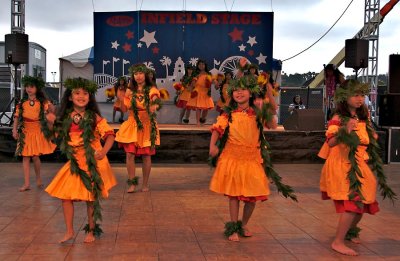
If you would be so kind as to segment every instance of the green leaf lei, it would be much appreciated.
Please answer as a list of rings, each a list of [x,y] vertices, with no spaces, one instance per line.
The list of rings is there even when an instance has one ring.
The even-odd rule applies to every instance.
[[[144,103],[145,107],[150,119],[151,132],[150,134],[151,144],[151,148],[155,148],[155,143],[157,136],[156,114],[155,112],[151,112],[150,110],[150,106],[156,104],[160,105],[158,109],[162,108],[161,107],[161,101],[162,100],[158,99],[154,101],[150,101],[150,97],[149,93],[150,91],[150,87],[146,86],[144,86]],[[134,117],[137,124],[139,130],[143,130],[143,124],[140,119],[137,104],[136,98],[139,96],[137,96],[137,92],[136,90],[133,94],[131,101],[131,107],[133,111]]]
[[[61,141],[60,148],[70,162],[71,174],[79,175],[87,190],[94,194],[94,200],[93,204],[94,208],[93,219],[94,217],[95,228],[84,231],[90,232],[93,231],[95,235],[100,235],[102,232],[99,224],[96,224],[97,220],[102,220],[100,201],[101,197],[101,187],[103,182],[97,170],[97,164],[94,156],[95,152],[91,144],[95,138],[92,126],[94,121],[96,121],[96,114],[90,110],[86,110],[84,115],[79,124],[79,128],[83,131],[82,136],[85,150],[86,162],[90,176],[80,168],[74,154],[75,154],[74,149],[67,143],[72,140],[70,138],[69,132],[72,122],[72,116],[71,118],[72,109],[67,114],[68,116],[61,122],[61,126],[58,129],[59,137]]]
[[[224,235],[227,237],[231,236],[232,234],[237,233],[241,236],[245,235],[244,234],[244,231],[242,223],[242,221],[238,220],[240,221],[234,222],[233,221],[225,223],[225,228]]]
[[[19,105],[18,124],[17,130],[18,134],[17,147],[17,149],[15,153],[15,156],[20,156],[22,153],[23,149],[25,145],[25,135],[24,130],[25,128],[23,114],[23,103],[28,100],[28,98],[24,98],[20,101]],[[53,132],[48,128],[46,117],[45,119],[44,104],[42,104],[46,101],[44,100],[40,98],[37,100],[40,102],[39,121],[40,119],[41,130],[47,140],[51,139],[53,135]]]
[[[297,197],[294,193],[294,189],[292,187],[281,182],[282,179],[279,175],[274,169],[272,163],[270,155],[271,153],[270,146],[266,139],[264,135],[264,125],[271,120],[273,116],[271,112],[271,104],[264,104],[261,110],[254,106],[251,107],[256,111],[257,119],[257,126],[259,130],[259,137],[261,154],[263,161],[263,165],[265,173],[268,178],[272,180],[277,188],[278,192],[282,193],[285,198],[289,198],[297,202]],[[217,156],[209,158],[209,164],[215,167],[221,152],[223,151],[229,135],[229,124],[225,129],[224,133],[221,139],[218,140],[216,144],[218,146],[219,152]],[[228,106],[223,109],[228,115],[228,121],[232,123],[232,113],[237,107],[233,108]]]
[[[362,175],[357,163],[356,156],[357,148],[360,143],[358,135],[353,131],[349,134],[344,128],[340,128],[336,137],[338,143],[343,143],[349,147],[349,152],[348,156],[351,166],[347,176],[349,183],[349,200],[354,201],[359,208],[363,207],[362,199],[365,199],[361,192],[361,187],[362,183],[359,179]],[[372,171],[375,171],[377,176],[379,187],[383,199],[388,198],[394,203],[394,200],[397,199],[396,195],[393,191],[387,184],[385,175],[383,169],[383,162],[379,155],[379,146],[373,135],[374,131],[372,128],[369,120],[366,121],[367,131],[370,142],[367,148],[367,152],[370,158],[368,163],[372,165]],[[342,126],[346,126],[346,125],[350,118],[339,115],[341,120]]]

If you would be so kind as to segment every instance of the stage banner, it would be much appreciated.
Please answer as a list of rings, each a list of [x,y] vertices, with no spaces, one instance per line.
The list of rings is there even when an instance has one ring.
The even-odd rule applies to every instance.
[[[136,63],[144,63],[147,67],[156,70],[157,85],[170,88],[175,81],[179,81],[184,74],[184,67],[189,64],[195,66],[200,59],[205,60],[211,73],[215,75],[221,72],[231,71],[236,75],[239,61],[242,57],[246,58],[248,63],[258,64],[260,71],[272,71],[273,41],[273,12],[200,12],[192,11],[188,12],[176,11],[134,11],[132,12],[94,12],[94,79],[102,88],[114,84],[119,76],[124,75],[129,76],[129,67]]]

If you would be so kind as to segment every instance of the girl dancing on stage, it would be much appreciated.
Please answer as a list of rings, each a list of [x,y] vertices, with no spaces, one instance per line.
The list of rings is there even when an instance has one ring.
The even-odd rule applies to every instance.
[[[115,116],[117,111],[121,112],[120,113],[120,115],[119,122],[122,123],[123,122],[124,112],[122,112],[120,108],[121,106],[121,101],[118,97],[120,96],[119,93],[124,92],[126,91],[127,87],[127,81],[125,77],[124,76],[120,76],[118,80],[114,87],[115,88],[116,100],[114,103],[113,108],[113,116],[112,120],[113,124],[115,121]]]
[[[16,156],[22,156],[22,161],[24,176],[24,185],[18,190],[22,192],[30,190],[30,160],[32,159],[36,176],[36,183],[38,187],[42,189],[43,185],[40,173],[41,162],[39,156],[46,154],[52,154],[56,147],[56,145],[51,142],[52,133],[49,128],[47,119],[49,111],[54,113],[55,109],[54,106],[47,100],[42,90],[45,84],[41,77],[24,76],[22,80],[24,91],[23,97],[16,107],[16,111],[14,117],[14,121],[12,133],[13,137],[17,140]]]
[[[121,147],[123,147],[126,153],[126,163],[128,174],[128,186],[127,193],[133,193],[137,184],[138,186],[138,177],[135,176],[135,156],[142,156],[143,164],[143,177],[142,192],[149,191],[149,180],[151,168],[151,156],[155,154],[155,146],[160,144],[160,139],[159,132],[156,120],[156,115],[155,111],[159,109],[161,105],[160,92],[152,83],[148,77],[147,73],[148,69],[144,64],[138,64],[131,67],[130,71],[132,75],[129,87],[124,95],[121,93],[120,99],[124,101],[121,104],[121,110],[125,112],[129,110],[129,115],[127,120],[121,126],[116,135],[116,139]]]
[[[102,232],[100,226],[97,221],[102,220],[100,202],[100,198],[107,198],[109,194],[109,190],[116,185],[116,181],[106,155],[113,144],[114,138],[114,131],[107,123],[106,119],[101,117],[95,98],[95,93],[97,89],[96,83],[80,78],[74,78],[65,80],[66,89],[62,99],[60,108],[54,128],[61,143],[60,148],[62,152],[67,156],[68,161],[59,171],[46,189],[50,195],[61,199],[62,203],[66,228],[66,233],[60,241],[60,244],[74,238],[73,217],[74,219],[74,201],[86,201],[87,205],[88,224],[84,228],[87,234],[83,242],[89,243],[95,241],[95,236],[99,236]],[[104,146],[101,145],[100,139],[104,139]],[[52,121],[54,122],[55,116],[53,115]]]
[[[179,124],[183,123],[188,124],[191,110],[186,107],[187,106],[187,102],[190,100],[191,92],[193,88],[195,75],[194,74],[194,67],[190,66],[186,66],[186,68],[185,75],[182,77],[181,82],[183,89],[184,90],[181,90],[179,95],[177,99],[176,106],[181,109],[181,111],[179,117]]]
[[[337,211],[340,215],[335,238],[331,245],[332,249],[342,254],[354,256],[359,253],[345,245],[345,238],[356,243],[360,242],[358,235],[360,230],[357,226],[364,213],[374,214],[379,211],[378,204],[376,200],[376,189],[377,181],[367,162],[377,171],[378,182],[383,198],[387,197],[392,200],[396,198],[396,194],[387,186],[381,160],[378,153],[377,136],[368,117],[368,110],[363,100],[369,89],[368,84],[362,84],[355,80],[346,80],[335,92],[336,111],[328,124],[326,135],[327,139],[319,153],[320,158],[327,159],[322,169],[320,184],[323,199],[333,199]]]
[[[273,170],[269,155],[269,145],[265,139],[263,130],[265,125],[271,128],[276,128],[276,122],[273,116],[275,110],[268,104],[264,104],[261,99],[257,100],[257,107],[254,103],[255,96],[260,90],[255,77],[249,75],[241,77],[238,81],[232,80],[229,86],[228,93],[231,98],[229,106],[222,115],[217,118],[217,122],[213,126],[209,153],[214,163],[218,159],[216,168],[210,184],[210,190],[228,196],[230,217],[231,221],[225,224],[225,234],[230,241],[239,241],[239,236],[249,237],[253,236],[247,226],[257,201],[265,201],[270,193],[268,182],[269,177],[277,186],[279,191],[285,196],[296,200],[292,188],[281,183],[279,175]],[[244,202],[242,221],[238,221],[240,200]]]
[[[207,118],[208,110],[214,109],[214,104],[211,95],[211,76],[208,71],[205,61],[199,60],[197,64],[196,80],[194,89],[191,94],[191,99],[188,101],[187,106],[188,109],[196,110],[196,122],[198,126],[205,123]]]

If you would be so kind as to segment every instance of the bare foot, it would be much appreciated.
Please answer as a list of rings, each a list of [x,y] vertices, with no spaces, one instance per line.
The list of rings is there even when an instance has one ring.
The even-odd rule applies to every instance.
[[[243,237],[251,237],[252,235],[252,234],[247,227],[242,227],[243,229]]]
[[[239,242],[239,237],[238,233],[234,233],[228,237],[228,240],[231,241],[235,242]]]
[[[95,236],[94,238],[93,232],[89,232],[86,236],[84,240],[84,243],[91,243],[95,241]]]
[[[36,183],[37,187],[41,189],[42,188],[43,188],[42,178],[41,180],[41,178],[37,178],[36,181]]]
[[[135,192],[135,185],[130,185],[128,189],[127,188],[127,193],[131,193]]]
[[[148,192],[149,191],[149,187],[142,187],[141,191],[144,192]]]
[[[73,239],[74,235],[74,233],[66,233],[63,238],[58,242],[60,243],[64,243],[72,239]]]
[[[354,250],[350,248],[343,244],[338,244],[333,242],[331,245],[331,248],[337,252],[344,255],[353,256],[358,256],[359,254]]]
[[[350,241],[356,244],[361,244],[361,239],[359,237],[355,237],[355,238],[350,239]]]
[[[30,186],[29,185],[25,185],[19,188],[20,193],[21,192],[24,192],[30,190]]]

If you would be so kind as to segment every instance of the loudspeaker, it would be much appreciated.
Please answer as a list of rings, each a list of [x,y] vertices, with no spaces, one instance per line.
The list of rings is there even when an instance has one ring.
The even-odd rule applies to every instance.
[[[367,68],[368,66],[368,58],[369,42],[368,40],[360,39],[347,39],[345,42],[345,67],[350,68],[356,69],[363,68]]]
[[[15,33],[13,34],[9,34],[5,35],[5,57],[6,63],[13,64],[27,64],[29,61],[29,49],[28,34]]]
[[[294,110],[292,114],[284,121],[283,125],[285,130],[311,131],[321,130],[325,130],[325,119],[324,114],[322,109],[301,109],[297,110]]]
[[[393,55],[389,55],[389,78],[388,82],[389,88],[389,93],[400,93],[400,55],[398,54],[391,54]]]
[[[394,162],[399,163],[400,163],[400,129],[398,128],[389,128],[388,143],[388,163]]]
[[[400,94],[387,94],[385,95],[381,95],[380,94],[378,103],[379,107],[378,106],[379,124],[381,126],[395,126],[399,127],[400,125],[400,107],[398,106],[400,103]]]

